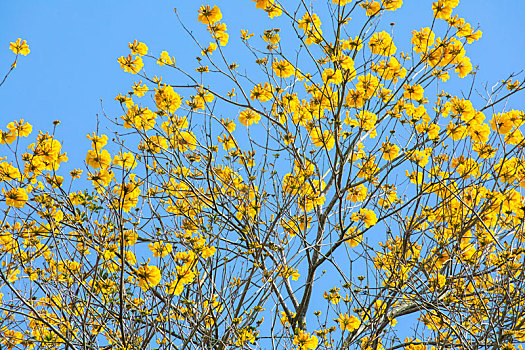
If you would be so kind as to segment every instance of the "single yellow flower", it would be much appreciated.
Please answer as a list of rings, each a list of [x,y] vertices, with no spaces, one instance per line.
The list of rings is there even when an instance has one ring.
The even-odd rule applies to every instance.
[[[222,18],[222,14],[219,8],[215,5],[212,9],[209,5],[201,6],[198,12],[199,13],[198,17],[198,21],[205,24],[209,25],[217,22],[221,20]]]
[[[13,188],[5,194],[6,205],[18,208],[23,208],[26,203],[28,199],[28,195],[25,189],[23,188]]]
[[[250,109],[246,109],[241,112],[239,116],[239,120],[243,125],[248,126],[254,123],[258,123],[261,118],[261,116],[257,113]]]
[[[26,40],[21,41],[23,40],[19,37],[16,42],[11,42],[10,45],[10,49],[16,54],[21,54],[25,56],[30,53],[30,50]]]
[[[136,272],[140,287],[145,291],[150,288],[156,286],[160,283],[161,277],[161,273],[159,269],[155,266],[144,265],[139,268]]]

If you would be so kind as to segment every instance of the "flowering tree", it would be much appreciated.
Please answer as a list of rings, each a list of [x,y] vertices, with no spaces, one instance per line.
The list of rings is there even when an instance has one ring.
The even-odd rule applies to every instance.
[[[31,135],[33,126],[22,120],[9,123],[1,135],[2,226],[0,236],[2,264],[0,270],[2,347],[9,349],[232,349],[236,348],[335,349],[513,349],[525,340],[524,240],[525,180],[522,127],[525,113],[507,108],[508,98],[524,86],[511,76],[495,86],[486,99],[448,92],[446,81],[476,74],[467,55],[467,46],[480,38],[482,33],[452,12],[460,0],[434,1],[428,27],[413,30],[411,42],[394,42],[394,27],[382,23],[383,16],[402,7],[402,0],[361,1],[334,0],[325,19],[303,0],[291,5],[271,0],[257,0],[255,7],[284,27],[253,34],[246,30],[231,37],[218,6],[203,5],[196,15],[201,35],[185,29],[201,53],[193,70],[184,70],[167,51],[152,54],[144,42],[129,43],[131,53],[118,59],[121,68],[139,78],[129,93],[116,96],[123,116],[106,116],[114,135],[88,134],[92,147],[86,154],[86,169],[66,169],[67,156],[60,146],[58,120],[52,133],[40,132],[28,146],[24,138]],[[241,40],[254,59],[236,64],[222,50],[232,40]],[[26,41],[11,42],[15,61],[30,52]],[[180,78],[173,82],[161,76],[175,71]],[[161,73],[151,76],[144,67],[148,64]],[[360,30],[349,30],[349,23],[360,21]]]

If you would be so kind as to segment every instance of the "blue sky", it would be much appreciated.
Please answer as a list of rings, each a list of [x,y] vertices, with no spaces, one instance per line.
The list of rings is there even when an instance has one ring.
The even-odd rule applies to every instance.
[[[48,1],[37,0],[33,1],[0,2],[0,73],[7,72],[15,56],[8,48],[10,43],[19,37],[28,41],[31,51],[30,55],[19,57],[18,66],[0,90],[2,109],[0,116],[0,129],[4,128],[8,122],[22,118],[34,125],[33,141],[39,129],[51,133],[54,119],[62,122],[56,133],[70,159],[64,169],[83,168],[85,156],[92,143],[85,136],[96,130],[109,135],[115,128],[105,119],[104,112],[111,120],[123,114],[119,105],[113,98],[120,93],[125,94],[139,78],[120,69],[117,58],[129,54],[128,43],[136,39],[149,45],[149,53],[158,57],[161,51],[166,50],[176,59],[177,64],[191,71],[196,67],[195,57],[200,55],[200,51],[188,37],[179,23],[173,10],[177,7],[179,16],[189,29],[206,45],[210,39],[204,25],[197,21],[197,11],[202,2],[174,1],[156,1],[148,6],[136,0],[123,2],[111,1],[72,1],[60,0]],[[525,12],[525,0],[464,0],[454,12],[465,18],[475,27],[479,24],[483,33],[483,38],[466,49],[474,65],[479,65],[476,88],[483,89],[482,84],[492,85],[514,72],[525,69],[525,37],[521,35],[522,16]],[[262,40],[256,37],[265,29],[288,26],[289,22],[284,16],[272,21],[255,8],[255,3],[248,0],[209,1],[219,6],[230,35],[230,42],[224,49],[228,57],[242,64],[254,61],[240,41],[240,29],[247,29],[257,36],[252,39],[261,44]],[[394,22],[395,44],[401,50],[410,50],[411,31],[429,25],[432,19],[431,0],[405,0],[402,8],[394,13],[388,13],[383,22],[389,29],[389,23]],[[457,94],[470,87],[470,78],[460,80],[453,77],[445,86],[451,94]],[[525,108],[524,99],[519,96],[513,99],[511,108]],[[151,60],[145,59],[145,67],[150,73],[159,67]],[[326,1],[313,1],[320,14],[326,11]],[[177,84],[178,77],[162,73],[168,83]],[[226,111],[224,117],[235,118],[237,111]],[[291,44],[284,48],[292,52],[296,47]],[[330,25],[324,17],[323,25]],[[355,14],[353,21],[360,21]],[[283,31],[283,43],[287,42]]]
[[[102,114],[101,105],[110,117],[118,117],[121,113],[114,97],[129,90],[136,78],[118,68],[117,58],[129,52],[127,44],[135,39],[145,42],[156,56],[163,50],[169,51],[179,64],[186,63],[189,68],[195,67],[194,59],[198,52],[182,30],[173,11],[175,7],[185,23],[198,34],[204,34],[206,27],[196,21],[196,12],[201,2],[164,0],[146,3],[142,1],[95,1],[37,0],[33,1],[0,1],[0,73],[7,72],[14,57],[8,44],[20,37],[28,41],[31,51],[30,56],[20,57],[18,66],[0,91],[2,110],[0,117],[0,129],[10,121],[22,118],[32,123],[36,130],[52,131],[52,120],[61,120],[58,135],[75,166],[79,167],[90,144],[85,135],[97,128],[97,114],[100,114],[101,128],[107,127]],[[525,38],[521,33],[525,2],[521,0],[466,0],[454,11],[474,25],[480,24],[483,35],[482,39],[469,47],[468,54],[475,65],[479,65],[478,83],[487,82],[491,85],[511,73],[521,71],[525,66]],[[261,19],[261,13],[255,9],[255,3],[248,0],[209,1],[220,6],[231,37],[228,49],[240,63],[246,52],[239,50],[240,29],[245,28],[257,34],[268,28],[286,25],[287,21],[280,19],[278,23]],[[405,0],[403,7],[391,19],[395,21],[396,45],[406,47],[411,30],[429,25],[431,1]],[[326,8],[325,1],[313,1],[320,10]],[[156,65],[149,60],[145,67]]]
[[[120,93],[125,94],[138,78],[120,69],[117,58],[129,54],[128,43],[136,39],[147,44],[151,54],[158,56],[164,49],[174,56],[177,62],[190,70],[195,67],[195,57],[200,54],[180,25],[172,9],[177,8],[181,19],[197,35],[209,41],[205,26],[197,22],[197,8],[205,2],[181,1],[96,1],[36,0],[32,1],[0,1],[0,77],[8,70],[15,56],[7,47],[19,37],[28,41],[31,51],[28,56],[19,58],[18,66],[0,90],[1,111],[0,116],[0,129],[13,120],[24,119],[34,125],[34,130],[52,131],[54,119],[62,121],[56,135],[69,157],[68,169],[81,168],[91,143],[85,136],[97,129],[97,114],[100,121],[100,133],[109,134],[110,125],[105,119],[102,108],[108,117],[114,119],[122,114],[119,104],[113,99]],[[524,0],[463,0],[455,12],[476,27],[478,23],[484,35],[481,40],[468,47],[468,55],[474,64],[480,67],[476,86],[481,89],[484,82],[491,86],[510,74],[525,69],[525,36],[521,35],[525,4]],[[240,43],[240,29],[247,29],[258,36],[265,29],[286,26],[289,21],[283,18],[273,21],[265,19],[250,0],[209,1],[220,6],[231,39],[225,51],[239,63],[251,58]],[[395,22],[396,45],[403,50],[409,47],[411,30],[430,25],[432,0],[405,0],[403,7],[385,19],[385,23]],[[447,87],[457,94],[462,89],[468,89],[470,81],[464,80],[458,83],[452,78]],[[513,99],[513,108],[525,108],[523,97]],[[326,7],[324,1],[312,1],[323,11]],[[145,60],[146,69],[157,66],[152,60]],[[177,84],[176,80],[170,79],[170,83]]]

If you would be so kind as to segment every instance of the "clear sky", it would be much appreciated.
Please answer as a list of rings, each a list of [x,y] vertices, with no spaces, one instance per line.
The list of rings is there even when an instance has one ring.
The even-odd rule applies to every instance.
[[[20,37],[28,41],[32,53],[25,57],[20,57],[18,66],[0,91],[2,110],[0,114],[0,129],[10,121],[22,118],[32,123],[36,128],[51,132],[53,119],[62,121],[57,135],[70,157],[71,167],[81,165],[90,143],[85,136],[97,127],[97,114],[102,115],[101,99],[105,111],[112,118],[119,117],[121,113],[114,97],[129,90],[135,77],[119,69],[117,58],[130,52],[127,45],[135,39],[145,42],[156,57],[163,50],[169,51],[179,64],[187,62],[187,67],[195,67],[194,59],[198,52],[180,26],[173,11],[175,7],[185,23],[197,33],[205,33],[205,26],[196,21],[198,6],[206,2],[160,0],[148,2],[134,0],[122,1],[106,1],[36,0],[32,1],[0,1],[0,73],[7,72],[14,57],[8,44]],[[525,36],[521,35],[525,8],[525,0],[462,0],[455,12],[474,25],[479,24],[484,35],[481,40],[468,47],[468,54],[475,65],[479,65],[478,83],[486,82],[491,85],[513,72],[518,72],[525,68]],[[257,34],[268,28],[285,25],[289,22],[264,20],[252,1],[246,0],[209,1],[220,6],[231,37],[228,49],[241,64],[246,51],[239,50],[240,29],[245,28]],[[396,46],[407,46],[410,31],[428,25],[431,14],[431,0],[405,0],[402,8],[395,13]],[[319,8],[326,8],[325,1],[311,1]],[[156,65],[151,61],[145,61],[146,67]],[[101,122],[102,128],[108,127],[107,123]],[[515,108],[524,108],[522,103]]]
[[[91,144],[85,135],[97,130],[97,114],[100,121],[100,133],[110,134],[103,112],[112,119],[120,117],[122,112],[114,97],[120,93],[125,94],[139,78],[121,70],[116,58],[129,54],[128,43],[136,39],[147,44],[151,54],[158,57],[161,51],[165,50],[175,57],[177,63],[190,70],[196,67],[195,58],[200,53],[181,26],[173,10],[177,8],[181,19],[207,45],[209,38],[205,26],[197,22],[197,10],[201,4],[217,4],[220,8],[230,36],[230,42],[226,48],[227,54],[242,65],[243,60],[253,60],[240,42],[240,29],[247,29],[257,37],[266,29],[287,26],[290,20],[282,18],[272,21],[255,8],[255,3],[249,0],[229,0],[202,2],[187,0],[126,1],[80,0],[0,0],[0,79],[4,77],[15,57],[9,49],[9,42],[21,38],[28,41],[31,54],[19,57],[18,66],[0,89],[0,129],[4,129],[8,122],[22,118],[34,126],[32,140],[38,130],[52,131],[54,119],[62,121],[56,135],[70,159],[66,169],[83,168],[86,153]],[[479,65],[476,88],[482,90],[485,83],[489,86],[525,69],[525,37],[522,33],[525,14],[525,0],[462,0],[455,12],[476,27],[478,23],[483,33],[481,40],[469,46],[467,52],[474,66]],[[385,18],[385,23],[394,22],[395,44],[402,50],[409,48],[411,31],[429,25],[432,17],[431,0],[404,0],[403,7],[389,18]],[[446,86],[456,90],[455,94],[470,87],[468,78],[459,83],[453,79]],[[525,109],[524,94],[513,99],[513,108]],[[326,0],[312,0],[313,5],[326,10]],[[145,59],[145,69],[157,66],[152,60]],[[177,84],[176,80],[167,80],[171,84]]]

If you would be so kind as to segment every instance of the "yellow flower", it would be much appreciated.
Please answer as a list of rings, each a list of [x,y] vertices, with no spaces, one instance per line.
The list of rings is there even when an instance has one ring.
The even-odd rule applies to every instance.
[[[183,283],[178,280],[175,280],[171,282],[167,284],[166,285],[165,293],[172,294],[179,295],[182,293],[184,285],[183,284]]]
[[[8,271],[7,276],[8,274],[8,282],[10,282],[11,283],[16,281],[17,279],[18,281],[18,277],[17,275],[21,272],[19,271],[21,270],[17,269],[13,271]]]
[[[272,4],[265,8],[265,12],[267,12],[269,17],[271,18],[278,17],[282,15],[282,10],[280,6],[272,3]],[[273,0],[272,1],[273,3]]]
[[[216,23],[212,25],[210,24],[207,29],[211,34],[212,38],[218,40],[220,45],[224,46],[228,43],[229,39],[229,35],[226,31],[228,26],[224,23]]]
[[[135,160],[134,156],[131,152],[127,152],[123,154],[120,151],[119,154],[114,156],[113,163],[115,166],[119,166],[128,169],[132,169],[136,167],[137,163]]]
[[[131,265],[135,265],[137,262],[135,254],[131,251],[124,251],[124,256],[127,262],[131,264]]]
[[[233,137],[225,134],[223,134],[221,138],[221,136],[218,137],[218,141],[221,143],[222,143],[224,150],[228,151],[229,150],[235,147],[236,145],[235,141]]]
[[[5,194],[6,205],[18,208],[22,208],[24,206],[28,199],[28,195],[25,189],[21,188],[13,188]]]
[[[318,338],[315,336],[309,334],[311,333],[304,333],[301,329],[298,334],[294,337],[293,343],[297,345],[299,350],[315,349],[318,345]]]
[[[219,9],[216,5],[212,8],[208,5],[202,5],[198,11],[199,15],[198,16],[198,21],[205,24],[209,25],[219,21],[222,19],[222,14]]]
[[[36,270],[33,270],[33,268],[29,266],[25,268],[24,271],[27,275],[31,281],[35,281],[38,277],[38,274]]]
[[[287,315],[284,311],[281,311],[281,317],[280,321],[282,325],[290,325],[290,321]],[[291,313],[291,318],[294,318],[296,315],[296,313]]]
[[[356,85],[356,89],[362,96],[362,97],[367,99],[373,96],[378,91],[379,83],[379,79],[376,77],[370,74],[366,74],[358,77],[359,82]]]
[[[298,279],[300,276],[297,269],[290,266],[284,265],[283,265],[279,274],[279,276],[286,279],[290,277],[292,277],[292,280],[298,280]]]
[[[20,171],[10,163],[5,162],[1,162],[3,163],[0,163],[0,181],[9,181],[13,179],[20,179],[21,175]]]
[[[335,139],[329,130],[325,130],[324,132],[321,132],[321,130],[317,128],[315,128],[310,131],[310,136],[312,140],[312,143],[317,147],[323,147],[327,149],[328,151],[332,149],[335,143]]]
[[[351,217],[352,220],[356,222],[360,220],[364,222],[366,227],[368,228],[376,224],[378,220],[377,219],[375,212],[369,209],[361,208],[359,212],[357,213],[353,213]]]
[[[467,128],[459,124],[455,124],[451,121],[450,121],[447,127],[447,135],[453,139],[455,141],[459,140],[466,137],[467,135]]]
[[[88,173],[88,180],[92,181],[94,187],[99,188],[100,185],[108,186],[112,180],[115,175],[112,171],[107,171],[106,169],[102,169],[94,174]]]
[[[247,40],[253,36],[255,35],[252,33],[248,33],[248,31],[246,30],[241,30],[241,39],[243,40]]]
[[[471,72],[473,68],[469,57],[464,56],[457,60],[455,68],[455,71],[461,79],[465,77]]]
[[[207,246],[206,246],[202,249],[201,254],[202,258],[206,259],[214,255],[216,251],[216,248],[212,246],[211,247]]]
[[[362,7],[362,8],[366,10],[366,15],[369,16],[373,16],[377,14],[378,14],[381,9],[381,5],[379,2],[375,1],[365,1],[365,2],[358,5]]]
[[[382,4],[385,9],[385,10],[394,11],[398,9],[402,6],[403,2],[403,0],[381,0]]]
[[[105,135],[97,136],[94,131],[90,136],[89,133],[86,137],[92,141],[92,148],[95,150],[101,150],[107,143],[108,137]]]
[[[190,131],[191,132],[186,131],[182,131],[178,133],[177,133],[171,141],[172,141],[172,147],[177,149],[181,152],[185,152],[188,150],[195,150],[197,145],[197,141],[195,135]]]
[[[246,329],[241,329],[239,332],[238,338],[236,342],[236,345],[242,348],[246,348],[243,345],[249,341],[253,344],[255,343],[256,339],[256,335],[258,335],[258,331],[254,331],[253,329],[249,328],[244,328]]]
[[[395,84],[399,78],[403,79],[406,75],[407,71],[399,62],[395,57],[390,57],[388,63],[385,61],[380,61],[378,65],[372,66],[373,70],[379,74],[383,79],[392,80]]]
[[[8,130],[10,131],[6,131],[0,130],[0,144],[10,144],[15,141],[17,137],[16,135],[16,131],[12,129]]]
[[[404,84],[403,87],[405,91],[404,92],[403,97],[406,99],[411,99],[417,101],[424,99],[423,98],[424,90],[422,86],[417,84],[412,85],[406,84]]]
[[[336,85],[340,84],[342,81],[342,75],[340,70],[336,70],[334,73],[334,69],[328,68],[322,73],[322,78],[324,83],[327,84],[332,83]]]
[[[168,255],[172,250],[172,244],[170,243],[164,244],[163,240],[158,242],[148,244],[149,249],[152,251],[154,257],[164,257]]]
[[[136,272],[140,287],[145,291],[150,288],[156,286],[160,283],[161,277],[161,273],[159,269],[155,266],[144,265],[139,268]]]
[[[257,99],[261,101],[262,102],[266,102],[272,99],[273,97],[272,90],[273,90],[271,85],[270,85],[266,82],[264,86],[262,86],[262,84],[255,85],[251,92],[250,97],[253,100]]]
[[[494,114],[492,119],[490,123],[491,123],[491,128],[501,134],[505,135],[509,133],[514,127],[518,127],[522,125],[525,120],[525,114],[522,112],[513,110],[506,113],[498,114]]]
[[[174,59],[171,57],[170,57],[168,52],[166,51],[162,51],[160,57],[157,61],[157,64],[159,64],[159,66],[168,65],[173,65],[174,63]]]
[[[346,234],[344,238],[349,247],[357,247],[362,240],[362,236],[361,231],[354,227],[350,227],[349,231]]]
[[[122,70],[123,68],[125,72],[128,72],[134,74],[138,73],[142,68],[144,64],[142,58],[138,56],[134,57],[130,54],[126,57],[122,56],[118,58],[118,62],[119,62]]]
[[[423,342],[416,338],[413,342],[411,338],[407,338],[406,337],[405,342],[410,344],[404,347],[405,350],[425,350],[427,349],[427,345]],[[504,345],[500,348],[504,349]]]
[[[520,144],[523,140],[523,136],[522,132],[518,129],[516,129],[511,132],[505,136],[505,140],[504,138],[505,143],[512,145],[516,145]],[[486,130],[486,135],[481,134],[481,136],[477,135],[478,138],[483,137],[488,140],[488,130]],[[474,142],[475,139],[474,136],[470,135]],[[484,131],[478,131],[481,133]],[[487,142],[485,141],[480,141],[483,142]]]
[[[378,33],[374,33],[369,41],[369,46],[372,52],[372,53],[385,56],[390,56],[396,54],[396,47],[393,42],[391,36],[387,32],[383,31]]]
[[[252,0],[252,1],[256,2],[256,8],[259,9],[264,9],[271,4],[272,1],[270,0]]]
[[[140,87],[141,81],[137,82],[136,82],[132,88],[134,93],[137,97],[141,97],[145,95],[149,90],[149,89],[145,84],[141,86]]]
[[[356,317],[352,315],[348,316],[348,314],[347,313],[343,314],[341,313],[338,319],[334,320],[340,323],[340,327],[344,332],[344,330],[353,331],[359,327],[361,323],[361,321]]]
[[[299,20],[298,24],[298,28],[302,29],[306,32],[305,33],[312,30],[315,31],[320,31],[321,22],[319,17],[316,13],[311,14],[308,12],[306,12],[301,20]]]
[[[343,42],[343,46],[342,48],[346,50],[353,50],[357,51],[361,50],[363,46],[362,39],[358,36],[356,36],[353,40],[350,36],[348,40]]]
[[[141,142],[140,143],[138,148],[141,150],[144,150],[148,152],[155,153],[159,153],[163,150],[167,149],[168,147],[168,143],[167,139],[161,136],[156,135],[148,138],[146,138]]]
[[[206,66],[200,66],[195,69],[195,71],[199,72],[200,73],[205,73],[209,72],[209,68],[206,64]]]
[[[259,114],[250,109],[246,109],[241,112],[239,116],[239,120],[243,125],[248,126],[254,123],[256,123],[256,124],[260,121],[261,117]]]
[[[334,4],[336,4],[340,6],[343,6],[349,3],[350,2],[352,1],[350,0],[332,0]]]
[[[434,17],[441,19],[446,19],[450,17],[452,13],[453,7],[448,4],[446,0],[437,0],[439,1],[433,3],[432,8],[434,13]]]
[[[468,128],[468,132],[473,142],[477,142],[484,143],[488,141],[490,133],[490,128],[487,124],[483,123],[481,124],[473,126],[475,127]]]
[[[181,103],[181,99],[179,95],[175,92],[171,86],[166,86],[156,89],[155,98],[156,104],[159,109],[165,110],[169,113],[173,113],[180,107]]]
[[[365,111],[361,110],[356,116],[356,120],[354,120],[350,121],[350,125],[354,127],[355,126],[357,126],[367,131],[373,129],[376,123],[377,119],[377,115],[371,112],[364,110]]]
[[[400,149],[397,145],[387,142],[389,143],[383,143],[382,146],[383,155],[382,156],[385,160],[390,161],[394,159],[399,153]]]
[[[435,35],[432,30],[428,27],[422,28],[419,32],[415,30],[412,31],[412,36],[411,43],[415,46],[413,50],[417,53],[422,53],[427,51],[429,47],[433,45],[435,40]]]
[[[138,42],[135,39],[133,43],[129,43],[129,48],[130,48],[133,55],[137,55],[142,56],[147,55],[148,51],[148,47],[143,43],[142,42]]]
[[[348,193],[346,199],[351,201],[355,203],[355,202],[362,201],[366,198],[367,192],[367,188],[362,184],[360,184],[360,185],[352,187],[348,190]]]
[[[353,90],[355,89],[350,89],[345,99],[345,103],[348,107],[353,108],[359,108],[363,107],[365,102],[364,97],[364,95],[359,91]],[[344,120],[347,125],[350,120],[350,117]]]
[[[12,132],[19,137],[27,137],[32,131],[32,125],[29,123],[24,123],[23,119],[18,120],[20,121],[15,121],[8,124],[7,127]]]
[[[127,108],[130,108],[134,104],[133,100],[129,97],[125,96],[123,96],[120,94],[114,98],[116,99],[115,100],[121,103],[121,104],[125,104]]]
[[[64,180],[62,176],[58,176],[56,175],[51,177],[47,176],[46,175],[46,180],[53,188],[57,188],[62,186],[63,180]]]
[[[440,130],[439,126],[433,123],[430,124],[426,123],[423,123],[416,125],[416,131],[420,133],[427,133],[429,138],[429,139],[434,140],[438,139]]]
[[[272,68],[277,76],[282,78],[286,78],[291,76],[295,73],[295,68],[288,61],[284,60],[279,61],[275,60],[272,65]]]
[[[21,41],[23,40],[19,37],[16,42],[11,42],[10,45],[10,49],[16,54],[21,54],[25,56],[30,53],[30,50],[26,40]]]
[[[210,43],[208,47],[201,51],[201,55],[205,56],[209,54],[210,56],[217,48],[217,44],[215,43]]]
[[[405,170],[406,174],[406,175],[410,180],[411,183],[418,184],[422,184],[423,182],[423,173],[421,172],[414,171],[410,173],[409,174],[408,170]]]
[[[232,119],[230,122],[229,118],[225,119],[227,120],[221,119],[221,122],[226,129],[231,133],[235,130],[236,126],[236,125]]]
[[[176,267],[178,280],[183,284],[187,284],[192,282],[194,279],[196,275],[189,265],[190,264],[186,264],[183,266],[178,266]]]
[[[95,169],[101,168],[104,169],[108,169],[111,164],[111,156],[107,150],[101,150],[97,151],[95,150],[89,150],[86,156],[86,163],[91,166]]]

